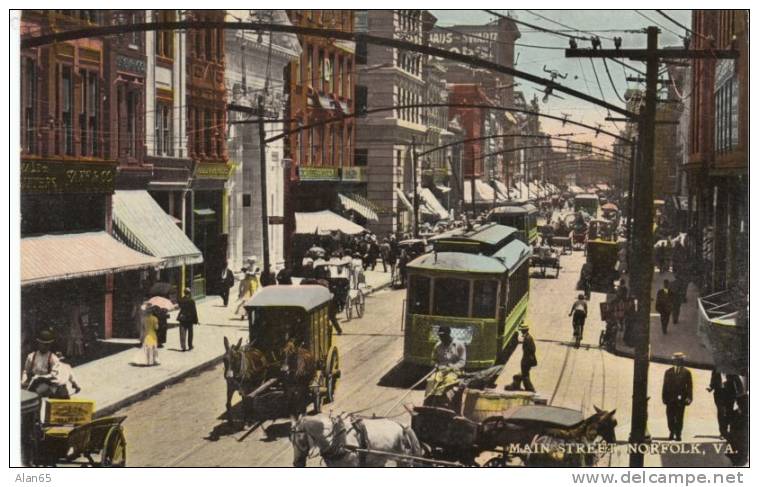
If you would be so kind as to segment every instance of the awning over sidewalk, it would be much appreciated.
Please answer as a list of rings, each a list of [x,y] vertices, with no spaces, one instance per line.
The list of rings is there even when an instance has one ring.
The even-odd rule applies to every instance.
[[[365,218],[370,221],[378,221],[379,219],[377,213],[373,209],[351,197],[338,193],[338,197],[343,208],[345,209],[354,211]]]
[[[584,193],[585,191],[581,188],[575,185],[570,185],[569,188],[568,188],[571,193],[576,194]]]
[[[437,184],[435,186],[437,190],[444,194],[450,192],[451,190],[451,188],[449,187]]]
[[[449,218],[449,213],[437,199],[429,188],[420,188],[420,197],[431,210],[441,219],[445,219]]]
[[[114,192],[113,199],[113,221],[118,238],[138,251],[161,258],[165,261],[165,267],[177,267],[183,265],[203,263],[202,253],[177,225],[174,219],[166,213],[147,191],[141,190],[119,190]]]
[[[395,188],[395,192],[397,196],[399,201],[406,207],[407,211],[413,213],[414,209],[412,204],[400,188]]]
[[[479,202],[492,204],[496,196],[494,189],[489,185],[479,179],[475,179],[475,203]],[[466,180],[464,184],[464,201],[471,203],[472,201],[472,185],[471,180]]]
[[[729,291],[722,291],[698,299],[699,311],[698,333],[707,349],[712,353],[715,369],[719,372],[729,374],[743,374],[748,368],[748,321],[747,298],[743,298]]]
[[[359,225],[328,210],[313,212],[295,212],[296,234],[315,234],[326,235],[333,231],[339,231],[348,235],[356,235],[366,230]]]
[[[497,192],[498,202],[505,201],[509,201],[509,191],[506,185],[502,181],[495,180],[494,182]]]
[[[58,235],[50,235],[22,238],[20,246],[21,256],[21,285],[25,286],[75,278],[88,277],[158,266],[162,263],[161,259],[138,252],[119,242],[105,231]]]

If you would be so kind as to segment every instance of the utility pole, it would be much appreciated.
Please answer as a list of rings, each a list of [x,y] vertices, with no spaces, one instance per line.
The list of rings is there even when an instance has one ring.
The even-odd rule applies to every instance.
[[[417,157],[415,137],[412,137],[411,151],[413,176],[412,180],[413,188],[413,230],[414,238],[418,238],[419,234],[419,197],[417,187],[418,182],[417,179]]]
[[[268,212],[267,168],[266,153],[266,133],[264,119],[264,95],[259,95],[258,100],[258,121],[259,139],[260,161],[261,197],[261,216],[263,272],[268,280],[270,269],[269,243]]]
[[[646,94],[642,114],[636,117],[639,126],[640,154],[634,158],[634,182],[633,231],[636,245],[633,245],[635,267],[631,269],[631,291],[638,304],[636,318],[633,324],[635,331],[635,349],[630,444],[637,445],[651,441],[647,431],[648,377],[649,366],[651,289],[653,273],[653,185],[654,174],[656,112],[659,59],[738,58],[738,52],[734,50],[722,50],[658,49],[658,27],[647,27],[647,49],[579,49],[573,47],[564,51],[567,58],[625,58],[646,62]],[[639,450],[632,449],[630,455],[630,467],[644,467],[644,454]]]

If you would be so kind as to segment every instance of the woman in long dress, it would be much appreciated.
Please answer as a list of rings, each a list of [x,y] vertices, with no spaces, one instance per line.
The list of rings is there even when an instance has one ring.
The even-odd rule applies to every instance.
[[[252,272],[246,272],[245,276],[241,282],[238,294],[238,303],[235,312],[235,316],[241,316],[241,319],[245,320],[245,315],[241,314],[241,310],[244,305],[253,295],[259,289],[260,285],[257,274]]]
[[[151,366],[160,364],[157,351],[158,341],[158,331],[159,321],[152,307],[148,307],[144,315],[141,337],[142,346],[138,358],[135,362],[136,365],[142,365]]]

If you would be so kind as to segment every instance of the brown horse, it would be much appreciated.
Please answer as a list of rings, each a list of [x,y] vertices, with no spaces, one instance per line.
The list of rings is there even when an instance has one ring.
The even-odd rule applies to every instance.
[[[309,388],[313,383],[317,370],[316,361],[312,353],[291,337],[286,343],[283,349],[282,381],[286,394],[287,410],[293,422],[301,415],[305,414],[309,397]]]
[[[234,345],[230,345],[229,340],[224,336],[225,354],[223,358],[224,374],[227,384],[226,407],[228,413],[231,409],[231,400],[235,390],[243,397],[256,389],[265,379],[268,369],[271,365],[264,353],[259,350],[248,345],[242,346],[242,338]]]

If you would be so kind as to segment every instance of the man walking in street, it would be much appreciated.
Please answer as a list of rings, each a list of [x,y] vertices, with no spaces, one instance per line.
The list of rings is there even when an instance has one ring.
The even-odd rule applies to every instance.
[[[662,391],[662,400],[666,407],[666,411],[669,433],[669,440],[681,441],[683,426],[685,407],[691,404],[692,400],[692,376],[690,371],[684,367],[684,353],[678,352],[672,355],[675,365],[665,372]]]
[[[221,276],[220,289],[224,307],[227,307],[228,304],[230,288],[234,286],[234,277],[233,273],[229,268],[228,264],[227,262]]]
[[[522,351],[523,353],[520,365],[522,382],[524,389],[528,391],[535,392],[535,389],[530,378],[530,369],[535,366],[537,366],[536,347],[533,337],[529,333],[529,327],[526,323],[522,323],[519,328],[522,333]]]
[[[197,309],[195,301],[192,298],[190,290],[188,288],[178,303],[180,310],[177,319],[180,325],[180,343],[182,351],[191,350],[193,349],[193,325],[198,323]],[[189,348],[185,348],[187,344]]]
[[[660,314],[662,330],[662,334],[666,335],[670,317],[672,310],[672,297],[669,288],[669,281],[665,279],[663,282],[663,287],[657,292],[655,306],[656,311]]]

